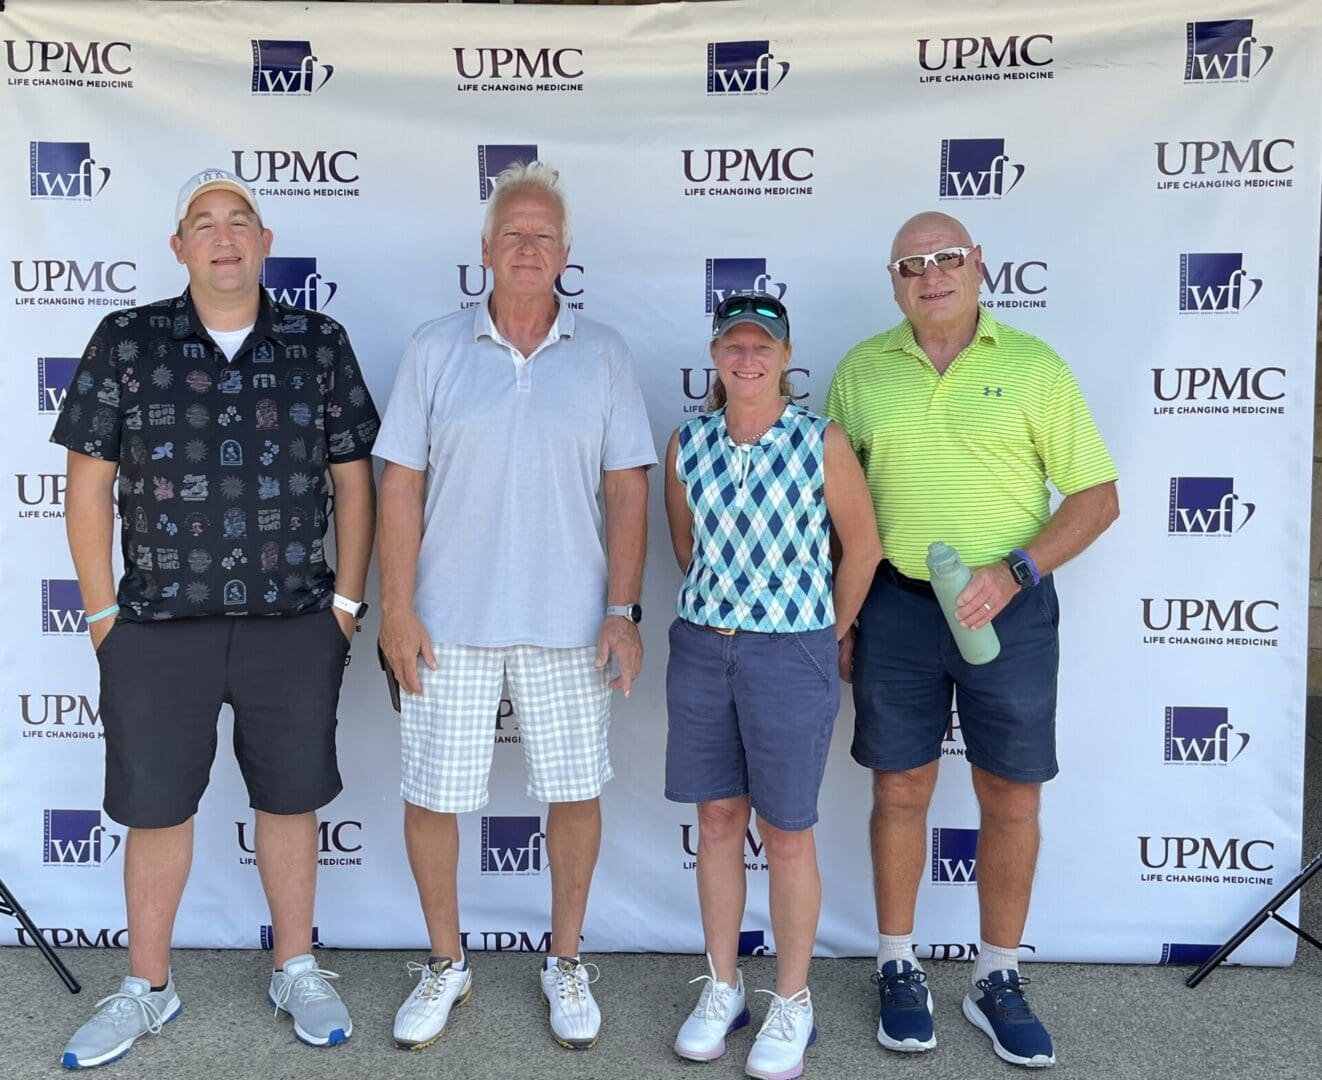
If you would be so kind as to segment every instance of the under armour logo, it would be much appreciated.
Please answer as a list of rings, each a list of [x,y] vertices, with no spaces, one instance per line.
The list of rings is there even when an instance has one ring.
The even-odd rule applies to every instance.
[[[999,387],[985,386],[983,389],[983,395],[986,397],[994,396],[999,398],[1003,396],[1003,388]]]

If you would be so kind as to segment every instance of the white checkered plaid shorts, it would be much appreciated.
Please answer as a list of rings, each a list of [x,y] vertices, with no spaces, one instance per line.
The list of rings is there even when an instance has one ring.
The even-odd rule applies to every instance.
[[[436,812],[461,813],[485,807],[496,732],[495,721],[506,683],[521,737],[528,770],[527,795],[541,802],[570,802],[595,798],[612,775],[607,744],[610,708],[609,673],[595,667],[596,648],[550,648],[526,645],[492,648],[433,643],[438,668],[432,671],[420,658],[418,665],[422,694],[401,693],[402,797],[408,802]]]

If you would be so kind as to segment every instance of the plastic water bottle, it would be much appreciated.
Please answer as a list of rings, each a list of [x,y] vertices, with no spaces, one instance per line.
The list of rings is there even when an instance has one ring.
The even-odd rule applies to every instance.
[[[931,585],[953,635],[961,656],[970,664],[979,665],[993,661],[1000,653],[1000,643],[994,628],[990,622],[975,631],[961,624],[956,616],[957,598],[970,582],[972,574],[955,549],[941,542],[934,542],[929,547],[926,561],[930,574]]]

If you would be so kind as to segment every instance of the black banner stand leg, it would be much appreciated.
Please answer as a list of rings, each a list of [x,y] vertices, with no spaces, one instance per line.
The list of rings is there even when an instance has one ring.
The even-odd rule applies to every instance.
[[[1319,852],[1308,865],[1277,894],[1245,923],[1234,935],[1191,975],[1184,981],[1187,987],[1194,988],[1239,946],[1270,918],[1280,923],[1317,948],[1322,949],[1322,942],[1277,914],[1277,910],[1311,878],[1322,869],[1322,852]]]
[[[59,976],[71,993],[76,994],[83,988],[49,944],[18,901],[0,879],[0,913],[12,916],[20,923],[32,941]]]

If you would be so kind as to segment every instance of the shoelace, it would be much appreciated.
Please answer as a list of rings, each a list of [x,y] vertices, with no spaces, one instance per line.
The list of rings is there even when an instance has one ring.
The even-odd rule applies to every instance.
[[[455,969],[449,965],[439,971],[435,969],[428,963],[421,963],[413,961],[407,961],[407,970],[415,979],[425,972],[427,975],[419,995],[423,999],[430,1000],[440,995],[445,985],[444,976]]]
[[[893,1007],[904,1008],[922,1007],[921,998],[918,991],[922,983],[926,981],[926,972],[915,969],[884,977],[880,972],[874,972],[870,979],[877,985],[884,1002],[888,999]]]
[[[736,987],[720,984],[710,975],[701,975],[689,981],[689,985],[706,980],[708,985],[703,988],[698,1002],[693,1011],[694,1016],[707,1020],[724,1021],[728,1016],[728,1003]]]
[[[796,1035],[797,1024],[802,1018],[810,998],[806,997],[800,999],[799,994],[807,994],[806,988],[790,998],[782,997],[769,990],[756,990],[755,993],[770,995],[772,1000],[765,1020],[759,1032],[759,1037],[763,1034],[769,1034],[786,1042],[792,1042]]]
[[[102,1022],[114,1022],[118,1016],[131,1012],[135,1005],[147,1024],[147,1030],[152,1034],[160,1034],[164,1022],[159,1008],[145,997],[131,994],[120,991],[106,997],[96,1003],[97,1011],[92,1019]],[[107,1006],[103,1011],[101,1006]]]
[[[1021,991],[1031,980],[1020,975],[1017,985],[1006,983],[994,983],[989,979],[981,979],[975,984],[978,989],[992,996],[994,1007],[1001,1012],[1006,1020],[1012,1022],[1021,1022],[1033,1019],[1033,1014]]]
[[[274,997],[276,1015],[285,1006],[297,988],[301,997],[305,1003],[335,997],[334,991],[328,985],[328,980],[340,978],[338,974],[331,971],[315,967],[296,976],[286,979]]]
[[[576,1002],[583,1000],[583,991],[591,984],[599,979],[600,973],[596,965],[589,963],[568,963],[561,960],[553,970],[556,976],[557,992],[560,999]],[[593,974],[587,973],[590,967]]]

